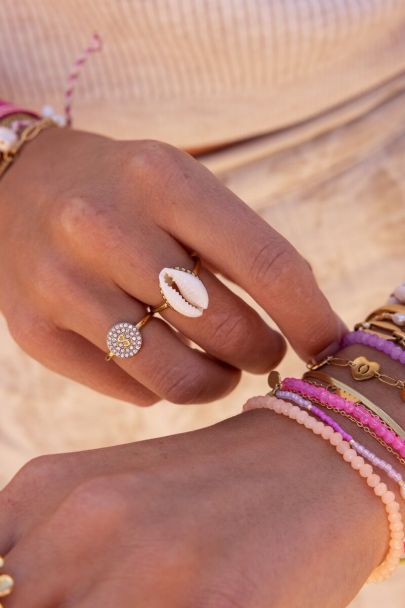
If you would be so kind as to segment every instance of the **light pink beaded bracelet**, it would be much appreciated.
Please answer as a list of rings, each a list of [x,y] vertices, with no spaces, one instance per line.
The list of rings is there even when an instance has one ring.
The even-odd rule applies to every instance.
[[[400,437],[383,423],[381,419],[369,412],[365,407],[329,391],[325,388],[307,382],[296,378],[285,378],[282,383],[283,390],[290,390],[297,392],[310,399],[314,399],[318,402],[324,405],[330,406],[349,414],[364,426],[370,428],[373,432],[396,452],[402,459],[405,458],[405,440]]]
[[[381,500],[387,513],[390,536],[389,547],[385,559],[373,572],[368,578],[368,582],[381,582],[393,574],[400,562],[404,544],[404,527],[399,505],[393,492],[388,489],[385,483],[381,482],[380,477],[374,473],[373,467],[369,464],[345,441],[340,433],[335,432],[333,428],[314,418],[309,413],[290,403],[271,396],[263,396],[250,399],[244,406],[243,411],[265,408],[290,418],[330,443],[343,458],[355,470],[365,479],[368,485]]]

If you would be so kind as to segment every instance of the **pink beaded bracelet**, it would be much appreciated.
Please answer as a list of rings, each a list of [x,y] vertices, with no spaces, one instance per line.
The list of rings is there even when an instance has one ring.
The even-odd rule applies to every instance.
[[[382,483],[379,476],[375,474],[371,465],[366,464],[364,460],[348,442],[344,440],[341,434],[334,431],[332,427],[313,417],[306,411],[297,406],[272,396],[251,398],[244,406],[243,411],[265,408],[290,418],[330,443],[343,458],[355,470],[365,479],[368,485],[381,500],[387,513],[390,536],[389,547],[385,559],[373,572],[368,578],[368,582],[377,582],[382,581],[391,576],[400,562],[404,544],[404,527],[399,504],[396,499],[395,494],[387,488],[386,484]]]
[[[294,378],[285,378],[282,383],[282,389],[297,392],[310,399],[314,399],[320,403],[327,406],[331,406],[345,413],[349,414],[364,426],[370,429],[394,451],[403,459],[405,456],[405,440],[389,429],[385,426],[381,419],[369,412],[365,407],[329,391],[325,388]]]
[[[400,473],[394,469],[392,465],[383,459],[379,457],[361,443],[357,441],[348,433],[329,415],[310,401],[299,394],[291,391],[276,390],[275,395],[276,397],[285,401],[291,401],[300,407],[310,412],[323,422],[334,429],[334,431],[340,433],[345,441],[349,443],[357,452],[361,456],[366,460],[386,473],[394,482],[398,484],[401,497],[405,501],[405,483]]]
[[[405,350],[390,340],[382,338],[382,337],[359,330],[347,333],[343,338],[340,346],[345,347],[355,344],[361,344],[375,349],[389,356],[391,359],[399,361],[401,364],[405,364]]]

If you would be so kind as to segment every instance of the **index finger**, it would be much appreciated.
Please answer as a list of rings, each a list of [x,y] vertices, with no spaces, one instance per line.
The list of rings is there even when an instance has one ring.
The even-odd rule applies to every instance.
[[[218,181],[212,173],[187,154],[179,153],[163,193],[165,204],[159,206],[159,224],[189,248],[195,250],[213,266],[248,292],[268,313],[280,328],[298,354],[305,359],[316,356],[328,349],[336,350],[345,327],[319,288],[308,263],[287,240],[263,220],[240,199]]]

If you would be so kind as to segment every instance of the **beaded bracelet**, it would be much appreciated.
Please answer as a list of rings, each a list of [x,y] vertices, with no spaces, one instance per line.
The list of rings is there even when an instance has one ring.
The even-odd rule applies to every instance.
[[[394,469],[390,463],[380,458],[362,444],[356,440],[348,433],[332,418],[321,409],[315,405],[310,400],[306,399],[299,394],[291,391],[276,390],[275,396],[285,401],[292,401],[301,408],[311,412],[322,421],[334,429],[334,431],[340,433],[345,441],[349,443],[359,454],[373,465],[384,471],[393,481],[399,485],[401,497],[405,501],[405,483],[400,473]]]
[[[325,409],[335,413],[348,420],[359,428],[367,434],[368,434],[403,465],[405,465],[405,459],[403,458],[394,450],[369,427],[365,425],[360,422],[350,414],[335,407],[318,402],[312,398],[311,401],[323,409]]]
[[[330,443],[346,462],[364,478],[368,485],[381,500],[387,513],[390,536],[389,547],[385,559],[373,572],[368,578],[368,582],[381,582],[393,574],[400,562],[404,546],[404,527],[399,505],[393,492],[389,490],[385,484],[381,482],[379,476],[375,474],[372,466],[365,463],[364,459],[345,441],[340,433],[335,432],[333,428],[314,418],[307,412],[296,406],[275,397],[268,396],[252,398],[244,406],[243,411],[265,408],[290,418]]]
[[[282,389],[300,393],[310,399],[316,399],[321,405],[329,405],[343,412],[350,414],[363,425],[368,427],[389,446],[403,458],[405,458],[405,440],[384,425],[381,419],[367,411],[366,408],[327,390],[327,389],[302,380],[291,378],[285,378],[282,383]]]
[[[342,348],[350,346],[355,344],[359,344],[373,348],[387,355],[393,360],[399,361],[400,363],[405,365],[405,350],[392,341],[373,334],[360,330],[347,333],[343,338],[341,344]]]

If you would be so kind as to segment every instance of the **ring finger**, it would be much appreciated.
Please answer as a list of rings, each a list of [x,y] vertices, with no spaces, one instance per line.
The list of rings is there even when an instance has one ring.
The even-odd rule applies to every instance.
[[[141,330],[143,343],[139,351],[134,357],[123,359],[115,357],[114,361],[131,376],[151,391],[161,397],[177,403],[195,403],[211,401],[223,396],[233,389],[240,377],[237,370],[212,358],[201,352],[186,345],[164,321],[154,318]],[[67,296],[71,301],[65,299],[60,318],[56,320],[57,324],[82,336],[105,352],[107,333],[112,326],[120,322],[138,323],[146,314],[145,307],[112,284],[103,287],[86,283],[86,289],[78,288],[81,293],[74,293],[73,289]]]

